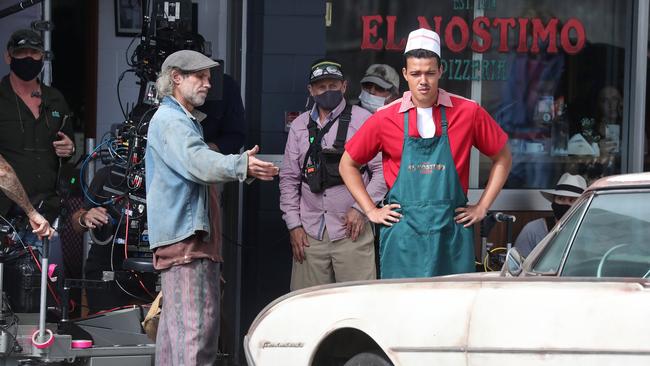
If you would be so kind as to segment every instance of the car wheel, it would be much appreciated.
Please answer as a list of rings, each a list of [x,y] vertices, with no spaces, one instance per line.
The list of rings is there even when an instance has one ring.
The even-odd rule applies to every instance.
[[[384,357],[376,353],[372,352],[364,352],[357,354],[348,360],[343,366],[394,366],[391,362]]]

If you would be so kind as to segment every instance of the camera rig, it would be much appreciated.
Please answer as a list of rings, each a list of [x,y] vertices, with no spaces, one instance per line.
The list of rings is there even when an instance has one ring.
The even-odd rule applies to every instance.
[[[140,43],[131,56],[130,64],[135,70],[135,74],[139,77],[141,86],[138,101],[147,104],[155,104],[155,81],[165,58],[175,51],[187,49],[197,51],[210,56],[209,47],[207,49],[205,39],[194,29],[192,20],[196,15],[192,14],[192,5],[191,0],[174,1],[154,0],[144,0],[143,5],[143,14],[142,31],[140,37]]]
[[[125,111],[125,120],[111,130],[111,135],[104,138],[82,164],[81,187],[86,197],[93,205],[105,207],[112,218],[111,223],[101,230],[91,230],[91,236],[95,244],[128,244],[129,250],[143,256],[150,256],[146,221],[145,172],[144,159],[149,121],[156,110],[159,102],[155,87],[155,83],[163,62],[168,55],[181,49],[191,49],[210,56],[203,37],[197,31],[192,21],[195,17],[191,0],[172,1],[156,0],[143,0],[142,5],[142,30],[139,37],[140,42],[127,60],[130,68],[122,73],[132,72],[137,76],[140,87],[138,100],[130,110]],[[103,164],[110,167],[110,184],[104,185],[103,189],[104,195],[99,200],[88,193],[88,185],[83,182],[83,173],[91,159],[100,159]]]

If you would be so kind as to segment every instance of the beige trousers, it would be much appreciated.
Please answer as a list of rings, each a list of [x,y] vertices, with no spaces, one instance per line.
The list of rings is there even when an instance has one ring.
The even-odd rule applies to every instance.
[[[371,225],[367,222],[356,241],[346,238],[331,242],[326,229],[322,241],[316,240],[308,235],[309,247],[305,249],[305,260],[301,263],[293,261],[291,281],[290,287],[292,291],[313,286],[339,282],[376,279],[374,237]]]

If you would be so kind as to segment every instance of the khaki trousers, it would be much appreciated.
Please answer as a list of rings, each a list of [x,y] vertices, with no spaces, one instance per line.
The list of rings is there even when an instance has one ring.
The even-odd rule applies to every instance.
[[[371,225],[367,222],[356,241],[346,238],[331,242],[326,229],[322,241],[314,239],[308,235],[309,247],[305,248],[305,260],[301,263],[293,261],[291,281],[290,287],[292,291],[313,286],[339,282],[376,279],[374,236]]]

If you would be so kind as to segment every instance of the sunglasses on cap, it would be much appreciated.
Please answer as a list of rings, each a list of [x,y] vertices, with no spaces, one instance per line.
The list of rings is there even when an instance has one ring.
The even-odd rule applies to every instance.
[[[31,48],[39,50],[43,50],[43,42],[39,39],[24,38],[20,38],[13,41],[10,45],[9,49],[13,50],[17,49],[26,48]]]
[[[322,62],[312,67],[312,71],[310,76],[310,80],[317,78],[324,78],[328,76],[331,76],[337,79],[342,79],[343,75],[341,71],[341,65],[336,63],[328,62]]]

